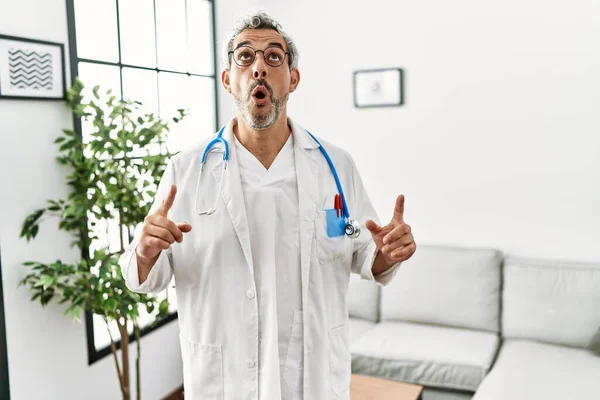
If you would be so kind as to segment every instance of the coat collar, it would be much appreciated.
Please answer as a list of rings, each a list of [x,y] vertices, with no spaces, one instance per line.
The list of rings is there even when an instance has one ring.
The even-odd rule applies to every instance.
[[[297,124],[288,117],[288,123],[292,128],[292,132],[294,136],[295,145],[307,150],[314,149],[318,148],[318,145],[312,138],[304,128]]]

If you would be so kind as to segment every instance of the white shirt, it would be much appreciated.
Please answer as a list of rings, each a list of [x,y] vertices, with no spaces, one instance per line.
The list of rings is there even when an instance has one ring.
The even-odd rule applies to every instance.
[[[259,346],[259,391],[261,399],[278,399],[287,400],[302,399],[303,345],[299,219],[298,189],[295,164],[293,134],[289,138],[274,160],[268,170],[238,140],[234,138],[250,235],[250,242],[255,275],[259,313],[259,341],[266,343],[278,342],[278,347]]]

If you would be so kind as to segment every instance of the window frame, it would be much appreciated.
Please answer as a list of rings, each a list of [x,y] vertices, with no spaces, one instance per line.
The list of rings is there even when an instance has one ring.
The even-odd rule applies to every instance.
[[[78,57],[77,46],[75,12],[74,0],[67,0],[67,15],[69,50],[69,56],[71,85],[73,85],[78,74],[78,63],[82,62],[119,67],[121,96],[123,89],[122,74],[123,68],[128,68],[180,74],[190,76],[208,77],[214,79],[214,98],[215,122],[214,131],[218,131],[219,123],[219,116],[217,60],[218,55],[217,50],[215,0],[202,0],[213,4],[211,8],[213,64],[213,75],[199,74],[161,69],[157,66],[152,68],[122,63],[120,37],[121,33],[120,29],[119,0],[114,0],[116,7],[118,52],[119,60],[115,63]],[[95,343],[93,314],[86,312],[85,317],[88,357],[88,366],[111,354],[110,344],[97,350]],[[158,329],[176,319],[178,314],[175,312],[151,327],[145,327],[140,330],[140,338]],[[81,138],[82,134],[81,119],[73,115],[73,124],[74,130]],[[82,258],[88,258],[88,249],[82,249]],[[136,339],[132,332],[129,337],[129,342],[133,343]],[[154,10],[154,19],[156,22],[156,0],[153,0]],[[115,342],[117,349],[121,349],[121,340]],[[186,12],[187,14],[187,0],[186,1]],[[158,46],[157,40],[154,47]],[[158,98],[160,102],[160,92]]]

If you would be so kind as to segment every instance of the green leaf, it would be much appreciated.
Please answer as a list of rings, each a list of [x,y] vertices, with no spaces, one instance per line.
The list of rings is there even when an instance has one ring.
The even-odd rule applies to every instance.
[[[77,321],[79,322],[81,321],[80,317],[81,309],[78,307],[74,307],[70,309],[70,314],[72,319]]]
[[[117,307],[117,301],[113,298],[108,298],[105,303],[105,306],[111,311],[116,311]]]
[[[146,311],[149,315],[150,314],[154,311],[155,305],[153,303],[150,303],[146,304]]]
[[[164,315],[168,313],[169,309],[169,303],[167,299],[163,299],[160,303],[159,308],[159,313],[160,315]]]
[[[28,240],[35,237],[37,233],[37,229],[36,228],[39,220],[46,210],[42,209],[39,209],[27,217],[24,222],[21,230],[20,237],[24,237]]]
[[[52,286],[54,282],[54,278],[51,276],[45,275],[41,275],[39,281],[35,283],[34,287],[40,287],[40,286],[45,290]]]
[[[52,291],[45,291],[47,292],[43,292],[41,296],[41,304],[44,306],[48,304],[53,297],[54,296],[54,292]]]

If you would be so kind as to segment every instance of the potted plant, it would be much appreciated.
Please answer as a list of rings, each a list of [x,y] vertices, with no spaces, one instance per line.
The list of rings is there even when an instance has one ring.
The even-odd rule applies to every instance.
[[[127,289],[118,264],[118,259],[131,239],[133,230],[144,218],[150,207],[170,154],[162,150],[171,125],[151,114],[141,113],[141,103],[118,99],[109,90],[101,94],[98,85],[92,89],[93,99],[84,98],[84,85],[78,78],[67,94],[67,104],[76,116],[82,118],[82,122],[93,128],[91,134],[83,138],[72,130],[65,130],[54,142],[59,145],[57,161],[71,170],[66,182],[72,190],[66,199],[48,200],[46,206],[35,211],[25,219],[20,236],[30,240],[35,238],[43,221],[50,217],[58,218],[58,228],[74,235],[72,244],[82,251],[82,259],[76,263],[68,263],[60,260],[50,263],[31,261],[24,263],[31,270],[18,284],[28,286],[33,293],[32,301],[39,300],[43,307],[56,297],[60,304],[68,303],[65,313],[79,321],[82,311],[100,315],[104,320],[111,339],[111,351],[114,359],[123,400],[131,400],[128,326],[132,327],[137,343],[137,356],[135,364],[138,400],[140,399],[140,309],[155,317],[153,324],[168,315],[169,301],[152,295],[134,293]],[[99,227],[111,225],[118,227],[118,246],[102,240]],[[110,329],[111,323],[118,325],[119,338],[114,338]],[[184,110],[179,110],[172,122],[177,123],[185,116]],[[117,344],[120,339],[121,363],[117,353]]]

